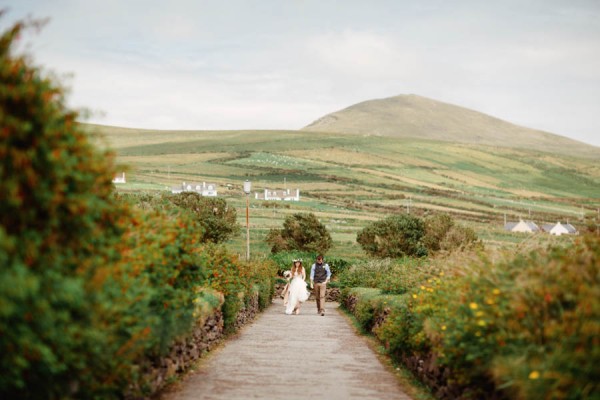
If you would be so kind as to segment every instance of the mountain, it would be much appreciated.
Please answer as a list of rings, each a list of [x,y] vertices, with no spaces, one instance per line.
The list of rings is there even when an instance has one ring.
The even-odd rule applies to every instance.
[[[311,131],[386,136],[405,138],[414,138],[461,143],[518,148],[589,158],[600,159],[600,148],[555,134],[519,126],[473,110],[411,94],[362,102],[324,116],[305,127],[301,130]]]

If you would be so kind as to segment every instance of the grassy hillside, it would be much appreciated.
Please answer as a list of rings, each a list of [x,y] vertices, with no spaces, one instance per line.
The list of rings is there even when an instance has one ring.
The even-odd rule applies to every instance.
[[[303,200],[297,203],[267,203],[251,200],[252,247],[254,255],[269,251],[261,241],[270,227],[279,227],[287,214],[299,211],[314,212],[332,230],[336,246],[331,253],[348,256],[363,254],[355,243],[356,233],[367,223],[393,213],[409,212],[419,215],[444,211],[476,229],[489,245],[501,246],[532,239],[526,236],[510,235],[501,230],[505,220],[532,219],[539,223],[566,221],[583,228],[582,217],[595,219],[600,203],[600,166],[591,160],[506,148],[422,140],[298,131],[159,131],[128,129],[88,125],[91,131],[117,151],[119,164],[130,166],[127,184],[118,186],[119,190],[165,190],[182,182],[217,182],[220,194],[238,209],[240,222],[245,221],[245,199],[242,193],[242,183],[247,178],[253,183],[253,190],[299,188]],[[244,242],[243,236],[229,244],[243,254]]]
[[[600,160],[600,148],[547,132],[521,127],[473,110],[415,95],[402,95],[389,98],[365,101],[325,116],[302,129],[310,131],[335,132],[426,139],[459,143],[478,144],[536,150]]]

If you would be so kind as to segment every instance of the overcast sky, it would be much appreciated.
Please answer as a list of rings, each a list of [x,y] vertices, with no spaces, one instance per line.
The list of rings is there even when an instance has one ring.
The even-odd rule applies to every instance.
[[[362,101],[412,93],[470,108],[522,125],[548,131],[600,146],[600,0],[502,0],[496,1],[404,0],[233,0],[221,1],[183,0],[0,0],[0,7],[9,10],[0,20],[1,29],[26,16],[51,19],[39,34],[31,31],[22,39],[35,62],[56,73],[73,75],[63,81],[70,88],[69,105],[91,109],[90,122],[129,127],[163,129],[298,129],[324,115]]]

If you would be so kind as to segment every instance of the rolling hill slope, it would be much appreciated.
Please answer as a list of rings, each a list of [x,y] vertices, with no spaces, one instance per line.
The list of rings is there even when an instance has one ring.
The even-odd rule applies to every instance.
[[[551,133],[522,127],[473,110],[415,95],[401,95],[388,98],[362,102],[325,116],[304,127],[304,131],[316,131],[338,133],[346,133],[421,139],[494,146],[509,147],[554,153],[587,158],[600,159],[600,148]]]
[[[243,180],[251,180],[254,193],[265,189],[300,188],[302,201],[275,205],[252,200],[253,247],[261,252],[268,252],[263,239],[271,227],[280,227],[286,215],[295,212],[312,212],[331,229],[336,247],[335,254],[344,255],[361,253],[355,242],[356,233],[369,222],[390,214],[409,212],[418,215],[440,212],[450,213],[459,220],[472,225],[487,243],[503,243],[524,239],[505,234],[502,228],[504,219],[515,220],[521,217],[541,222],[571,221],[579,228],[596,217],[600,206],[600,167],[597,161],[525,150],[469,144],[459,144],[440,141],[300,131],[162,131],[86,125],[87,129],[116,151],[118,164],[129,166],[126,184],[117,186],[119,191],[165,191],[184,182],[215,182],[222,197],[238,209],[238,216],[244,216],[245,199],[242,190]],[[232,246],[239,249],[245,248],[241,237]]]

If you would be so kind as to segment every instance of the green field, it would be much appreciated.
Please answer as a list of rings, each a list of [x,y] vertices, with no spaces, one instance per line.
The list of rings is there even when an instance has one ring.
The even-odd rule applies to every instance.
[[[295,212],[314,212],[332,233],[335,245],[330,254],[340,256],[362,256],[362,251],[355,242],[356,233],[368,223],[393,213],[424,215],[437,212],[446,212],[475,229],[489,246],[509,246],[532,240],[525,236],[507,234],[503,229],[504,220],[532,219],[538,224],[568,221],[581,230],[590,223],[596,223],[600,206],[600,164],[598,160],[516,149],[374,136],[331,134],[300,131],[152,131],[87,125],[100,142],[116,151],[118,164],[127,168],[127,183],[116,186],[121,191],[145,191],[166,190],[183,182],[216,182],[221,196],[237,209],[240,222],[245,226],[245,197],[242,192],[242,182],[247,179],[252,182],[253,192],[268,189],[300,188],[302,201],[278,203],[269,207],[259,200],[250,199],[251,251],[253,256],[264,256],[270,250],[262,240],[271,227],[280,227],[285,216]],[[246,251],[244,234],[227,244],[240,255]]]

